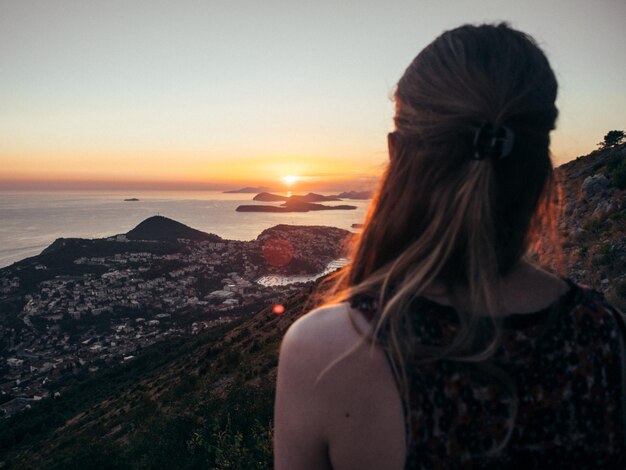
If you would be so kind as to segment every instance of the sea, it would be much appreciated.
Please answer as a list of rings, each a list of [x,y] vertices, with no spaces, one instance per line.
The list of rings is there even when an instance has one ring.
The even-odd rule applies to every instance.
[[[242,204],[252,204],[253,194],[230,194],[217,191],[83,191],[47,192],[0,191],[0,268],[8,266],[15,262],[40,253],[57,238],[100,238],[128,232],[143,220],[154,215],[162,215],[202,231],[215,234],[225,239],[240,240],[253,240],[265,229],[279,224],[332,226],[356,232],[352,225],[363,223],[370,200],[349,200],[322,203],[328,205],[346,204],[356,206],[357,210],[340,210],[314,211],[303,213],[274,213],[236,212],[236,207]],[[124,201],[135,197],[140,201]]]

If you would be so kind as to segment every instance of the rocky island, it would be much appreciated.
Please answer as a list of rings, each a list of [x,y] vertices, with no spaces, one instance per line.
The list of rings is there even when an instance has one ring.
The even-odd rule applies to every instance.
[[[296,201],[310,203],[316,202],[337,201],[342,200],[337,196],[325,196],[320,194],[314,193],[309,193],[305,195],[301,195],[283,196],[270,193],[266,192],[263,192],[256,195],[253,199],[255,201],[271,202],[286,201]]]
[[[271,188],[259,186],[260,187],[246,187],[238,189],[223,191],[223,193],[228,194],[251,194],[263,192],[267,192],[271,191]]]
[[[291,212],[303,212],[327,210],[354,210],[358,207],[349,205],[343,205],[329,206],[321,204],[293,201],[289,201],[279,206],[257,205],[241,205],[236,208],[236,211],[241,212],[282,212],[286,213]]]
[[[371,191],[346,191],[331,197],[336,197],[342,199],[365,200],[369,199],[373,196]]]
[[[284,201],[284,203],[278,206],[268,205],[240,205],[235,210],[239,212],[303,212],[327,210],[354,210],[358,207],[349,205],[336,205],[330,206],[322,204],[318,204],[318,202],[333,201],[340,201],[341,199],[335,196],[325,196],[314,193],[309,193],[305,195],[301,195],[283,196],[264,192],[256,195],[253,199],[254,201],[271,202],[277,202]]]

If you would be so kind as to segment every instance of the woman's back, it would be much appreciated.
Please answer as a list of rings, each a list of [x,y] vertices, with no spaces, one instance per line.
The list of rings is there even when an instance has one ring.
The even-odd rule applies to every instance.
[[[410,358],[407,365],[410,388],[405,405],[407,429],[410,433],[407,468],[452,468],[469,464],[477,468],[499,466],[522,465],[532,468],[548,465],[578,467],[586,463],[597,468],[623,468],[626,464],[624,372],[623,327],[619,323],[618,315],[597,292],[570,283],[570,290],[551,306],[533,313],[514,314],[504,317],[502,345],[486,363],[463,363],[446,360],[424,362],[419,358]],[[444,346],[458,333],[459,323],[454,309],[419,297],[411,304],[415,329],[424,345]],[[372,319],[376,313],[374,299],[363,295],[353,299],[353,306]],[[505,437],[512,421],[511,436],[503,450],[489,455]],[[515,397],[498,381],[499,376],[512,382]],[[380,334],[383,345],[386,340],[384,330]]]
[[[290,450],[277,448],[277,468],[466,468],[492,468],[527,464],[531,469],[550,462],[557,468],[567,465],[576,467],[623,468],[626,448],[624,429],[624,364],[623,335],[614,312],[597,292],[570,283],[568,290],[540,311],[505,316],[502,346],[485,367],[443,360],[424,363],[418,358],[408,358],[407,369],[410,387],[406,399],[399,390],[399,381],[392,371],[393,355],[386,346],[385,330],[380,331],[381,346],[371,347],[361,336],[378,313],[372,297],[361,295],[352,299],[352,309],[346,303],[315,311],[299,320],[288,334],[281,352],[280,376],[287,377],[287,383],[279,381],[277,400],[292,402],[288,416],[277,414],[277,442],[290,446]],[[417,333],[424,342],[441,345],[455,335],[458,324],[454,309],[420,296],[410,305]],[[502,451],[486,456],[506,435],[511,415],[509,392],[484,373],[487,366],[504,372],[516,385],[518,403],[512,435]],[[290,451],[296,459],[312,453],[301,461],[289,459]],[[537,282],[546,286],[544,275]],[[556,283],[549,290],[560,291]],[[528,281],[519,288],[533,286]],[[316,461],[311,455],[325,458]]]

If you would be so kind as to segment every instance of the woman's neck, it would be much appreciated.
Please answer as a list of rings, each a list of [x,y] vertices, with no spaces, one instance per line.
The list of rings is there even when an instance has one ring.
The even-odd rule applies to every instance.
[[[569,288],[568,284],[558,277],[541,268],[526,261],[520,261],[508,274],[499,280],[494,290],[499,293],[502,300],[498,313],[505,315],[516,313],[532,313],[543,309],[557,301]],[[451,305],[455,303],[442,283],[435,283],[424,292],[422,296],[434,302],[444,305]],[[455,294],[457,302],[471,298],[467,290],[461,287]]]

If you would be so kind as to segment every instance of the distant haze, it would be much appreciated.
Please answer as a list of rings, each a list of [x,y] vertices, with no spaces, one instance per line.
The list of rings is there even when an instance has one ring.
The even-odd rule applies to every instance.
[[[624,59],[626,4],[623,0],[589,0],[518,1],[508,0],[318,1],[314,2],[217,0],[142,1],[22,0],[0,2],[0,189],[84,189],[93,188],[228,189],[261,184],[281,189],[362,189],[372,185],[381,173],[387,159],[386,134],[391,130],[393,108],[390,98],[394,85],[414,56],[442,31],[466,22],[505,21],[535,37],[546,52],[559,78],[559,123],[552,140],[556,165],[592,151],[609,129],[626,129],[624,81],[626,66]],[[301,177],[291,188],[282,179],[289,174]]]

